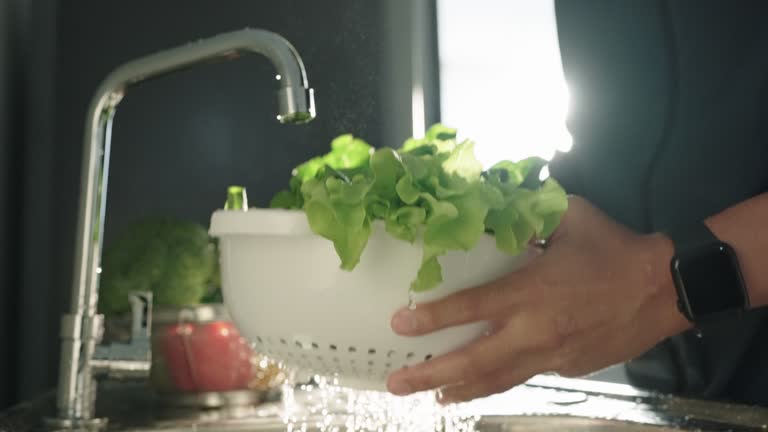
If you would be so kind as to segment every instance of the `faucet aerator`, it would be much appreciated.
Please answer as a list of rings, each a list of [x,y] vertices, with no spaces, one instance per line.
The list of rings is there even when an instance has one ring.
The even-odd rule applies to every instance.
[[[282,87],[278,92],[278,102],[279,112],[277,119],[284,124],[302,124],[307,123],[314,119],[316,115],[315,110],[313,88]]]

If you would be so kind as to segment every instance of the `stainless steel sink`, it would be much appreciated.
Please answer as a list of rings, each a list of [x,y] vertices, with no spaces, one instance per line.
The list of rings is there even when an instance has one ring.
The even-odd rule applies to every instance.
[[[519,387],[502,394],[454,407],[447,418],[472,419],[469,430],[495,432],[528,431],[627,431],[749,431],[768,432],[768,409],[687,399],[644,392],[629,386],[548,376],[540,376]],[[264,432],[289,430],[284,420],[287,411],[284,401],[277,400],[261,404],[211,410],[167,409],[148,392],[146,385],[107,382],[102,388],[102,395],[97,404],[97,414],[111,418],[106,430],[113,431],[158,432],[196,431],[201,432]],[[40,419],[55,410],[55,394],[20,406],[0,414],[0,431],[26,432],[39,431]],[[298,420],[293,422],[294,431],[302,430],[302,422],[307,425],[305,432],[322,430],[315,426],[327,418],[311,414],[310,393],[296,390],[292,413],[299,413]],[[328,426],[338,426],[338,431],[346,431],[345,422],[351,417],[343,402],[338,404],[322,403],[322,407],[332,416]],[[418,420],[421,411],[406,411],[404,417]],[[418,432],[418,428],[405,426],[395,430]],[[369,405],[362,405],[363,417],[370,414]],[[325,427],[330,432],[334,427]]]
[[[626,432],[656,431],[661,432],[670,431],[681,432],[682,428],[650,425],[612,420],[583,418],[571,416],[530,416],[502,416],[483,419],[476,423],[473,431],[478,432],[515,432],[519,431],[534,432],[542,431],[575,432],[609,431]],[[269,420],[229,425],[214,424],[206,425],[198,425],[193,428],[186,426],[180,426],[163,428],[131,429],[136,432],[186,432],[192,430],[203,432],[285,432],[288,426],[282,422]],[[304,430],[308,432],[321,431],[319,427],[309,427],[305,429],[300,429],[300,425],[293,430]],[[338,426],[340,431],[345,431],[344,424],[332,425],[324,430],[333,430],[332,426]]]
[[[768,409],[692,400],[647,393],[628,386],[548,376],[542,376],[506,393],[467,404],[452,412],[459,418],[474,419],[474,432],[536,431],[652,431],[768,431]],[[209,431],[226,432],[264,431],[288,431],[288,426],[283,420],[285,407],[279,401],[254,407],[208,412],[179,413],[157,412],[143,424],[132,426],[113,424],[114,430],[142,432]],[[292,423],[293,429],[306,431],[333,430],[346,431],[345,421],[350,418],[350,413],[343,411],[343,403],[336,407],[325,405],[334,419],[322,429],[314,425],[322,424],[323,417],[307,415],[302,420]],[[296,396],[300,408],[304,403],[298,390]],[[398,430],[413,432],[413,427],[404,427]]]
[[[528,432],[549,431],[569,432],[606,431],[629,432],[652,431],[672,431],[681,432],[679,427],[669,427],[602,419],[586,418],[567,416],[515,416],[486,419],[481,421],[477,426],[477,431],[498,432],[509,432],[524,431]]]

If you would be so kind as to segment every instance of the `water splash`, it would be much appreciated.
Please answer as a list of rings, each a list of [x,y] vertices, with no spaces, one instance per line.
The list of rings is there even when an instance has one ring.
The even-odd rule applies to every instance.
[[[313,389],[296,391],[293,386],[287,385],[283,395],[284,410],[283,421],[288,430],[306,430],[307,425],[323,432],[338,431],[417,432],[473,432],[480,417],[461,414],[460,405],[441,406],[437,401],[435,392],[425,392],[405,397],[394,396],[388,393],[371,391],[360,391],[337,386],[330,379],[322,379]]]
[[[414,293],[412,289],[409,289],[408,294],[408,306],[407,306],[409,310],[415,310],[417,305],[417,304],[414,297]]]

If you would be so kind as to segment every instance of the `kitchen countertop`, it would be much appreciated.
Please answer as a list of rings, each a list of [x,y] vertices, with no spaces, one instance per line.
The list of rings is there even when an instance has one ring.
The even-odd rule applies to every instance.
[[[518,430],[571,430],[575,431],[608,430],[645,430],[764,431],[768,430],[768,408],[750,407],[662,396],[641,391],[626,385],[563,378],[552,376],[540,376],[506,393],[463,405],[455,412],[468,417],[480,418],[477,428],[481,430],[513,431]],[[256,406],[219,410],[193,411],[170,411],[161,408],[143,383],[104,382],[100,386],[96,413],[110,418],[109,431],[139,431],[230,430],[235,431],[286,430],[284,421],[285,405],[280,402],[267,402]],[[51,392],[0,413],[0,432],[23,432],[44,430],[40,420],[54,412],[55,394]],[[303,405],[307,393],[297,389],[293,400]]]

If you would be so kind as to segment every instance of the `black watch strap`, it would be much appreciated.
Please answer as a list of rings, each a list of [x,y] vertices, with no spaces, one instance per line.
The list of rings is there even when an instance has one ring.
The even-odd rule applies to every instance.
[[[727,313],[746,309],[750,304],[735,252],[729,245],[723,242],[702,222],[697,222],[666,231],[675,248],[675,255],[671,263],[671,270],[678,296],[678,307],[685,317],[696,324],[712,320]]]
[[[686,224],[667,231],[666,233],[672,241],[674,245],[676,254],[685,252],[709,246],[721,242],[704,222],[697,222],[699,223]]]

